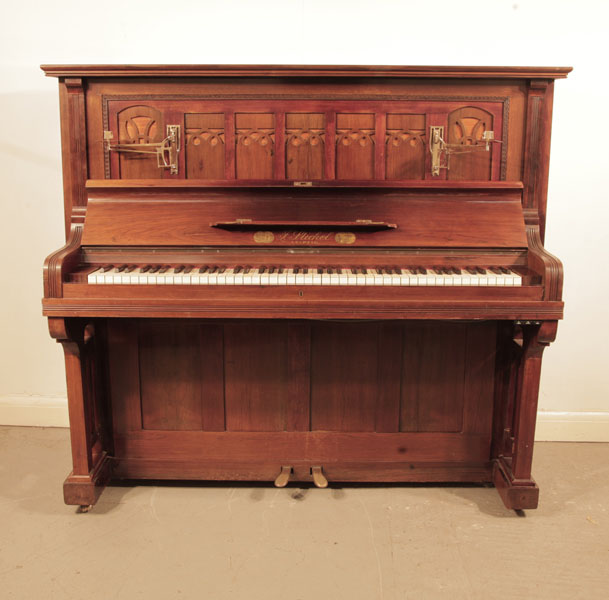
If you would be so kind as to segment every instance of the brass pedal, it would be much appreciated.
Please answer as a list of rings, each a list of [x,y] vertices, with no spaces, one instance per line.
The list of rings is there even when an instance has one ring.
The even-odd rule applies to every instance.
[[[292,466],[282,466],[279,474],[274,482],[275,487],[282,488],[286,486],[292,473]]]
[[[311,466],[311,472],[313,479],[314,485],[319,488],[328,488],[328,479],[324,476],[322,466]]]

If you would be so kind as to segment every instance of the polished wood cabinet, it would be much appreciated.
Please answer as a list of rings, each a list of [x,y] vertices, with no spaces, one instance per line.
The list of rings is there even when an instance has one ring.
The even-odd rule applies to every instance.
[[[561,263],[543,248],[554,79],[566,77],[569,68],[54,65],[42,69],[59,79],[67,243],[46,260],[44,311],[53,337],[62,343],[66,355],[73,468],[63,488],[67,504],[92,505],[110,478],[293,481],[316,483],[439,481],[493,482],[509,508],[535,508],[539,494],[531,470],[541,356],[563,315]]]

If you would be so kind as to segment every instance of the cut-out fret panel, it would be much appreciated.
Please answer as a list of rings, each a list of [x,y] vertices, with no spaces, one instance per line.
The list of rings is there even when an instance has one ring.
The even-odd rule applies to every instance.
[[[133,145],[161,141],[166,134],[166,125],[172,124],[181,126],[181,147],[178,157],[178,175],[158,167],[156,157],[152,155],[104,152],[106,178],[141,179],[171,178],[216,181],[230,180],[308,182],[329,180],[350,181],[375,180],[404,181],[441,179],[486,181],[506,178],[508,151],[507,104],[499,98],[479,99],[477,106],[474,99],[385,100],[381,101],[356,100],[335,102],[331,100],[229,99],[204,100],[176,99],[136,101],[117,100],[107,103],[105,120],[114,140]],[[501,144],[492,144],[490,153],[478,151],[450,156],[450,171],[442,170],[438,176],[432,176],[428,145],[429,129],[431,125],[444,127],[446,142],[467,146],[479,143],[485,130],[492,130]]]
[[[191,113],[184,116],[185,129],[186,175],[188,179],[223,179],[225,175],[225,126],[223,113]]]
[[[286,171],[286,178],[296,180],[320,180],[324,178],[325,134],[325,115],[316,113],[287,113],[285,117]]]
[[[235,119],[236,169],[236,179],[272,179],[274,171],[273,161],[275,137],[275,115],[266,113],[236,113]]]
[[[139,105],[129,107],[117,113],[118,137],[119,144],[131,144],[136,145],[160,142],[164,136],[163,112],[150,106]],[[156,156],[150,154],[140,153],[123,152],[118,155],[118,167],[121,179],[157,179],[162,177],[162,173],[157,164]]]
[[[374,179],[375,135],[375,114],[371,114],[337,114],[336,119],[336,179]]]
[[[408,180],[413,179],[425,179],[425,165],[426,139],[427,141],[425,118],[425,114],[388,114],[386,120],[386,179]]]
[[[448,142],[468,146],[475,145],[482,140],[484,130],[493,130],[493,116],[488,112],[479,108],[468,106],[451,112],[448,117]],[[448,175],[448,180],[491,180],[491,152],[475,151],[467,153],[452,155],[450,161],[450,168]]]

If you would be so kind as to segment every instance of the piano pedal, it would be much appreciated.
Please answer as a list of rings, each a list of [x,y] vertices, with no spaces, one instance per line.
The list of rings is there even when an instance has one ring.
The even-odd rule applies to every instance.
[[[328,479],[324,476],[322,466],[312,466],[311,469],[311,473],[313,478],[313,482],[316,487],[321,488],[328,488]]]
[[[282,466],[279,474],[274,482],[275,487],[282,488],[286,486],[293,471],[292,466]]]
[[[77,510],[77,513],[87,513],[92,509],[93,505],[80,505]]]

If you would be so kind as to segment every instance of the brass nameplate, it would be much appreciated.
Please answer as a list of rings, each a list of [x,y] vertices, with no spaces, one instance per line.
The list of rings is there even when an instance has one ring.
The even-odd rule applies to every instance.
[[[339,244],[346,245],[353,244],[356,240],[356,236],[353,232],[301,231],[286,231],[274,233],[270,231],[258,231],[253,234],[253,238],[256,243],[269,244],[275,241],[282,242],[290,242],[304,244],[322,244],[334,241]]]
[[[335,237],[335,241],[340,244],[344,244],[346,245],[353,244],[356,240],[356,234],[349,232],[339,232],[341,233],[336,233]]]
[[[275,237],[273,233],[269,231],[258,231],[254,233],[253,238],[256,243],[271,243],[274,241]]]

